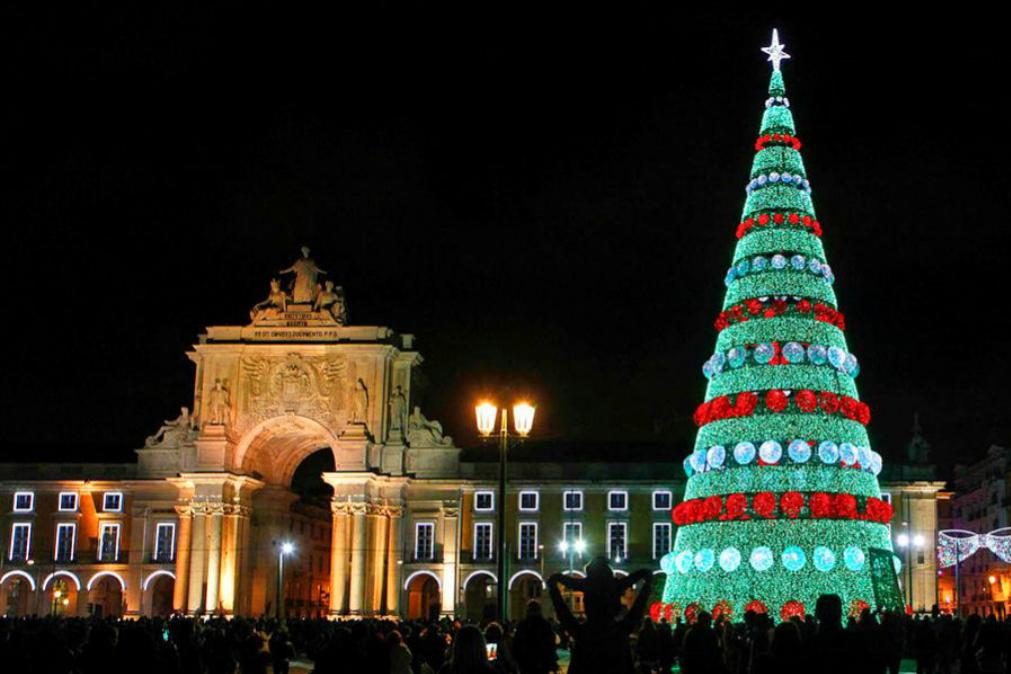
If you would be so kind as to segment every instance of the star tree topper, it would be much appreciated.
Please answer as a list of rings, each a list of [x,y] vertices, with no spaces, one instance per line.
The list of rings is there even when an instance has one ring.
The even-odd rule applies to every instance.
[[[774,71],[779,71],[781,61],[785,59],[789,59],[790,55],[785,52],[785,44],[780,44],[777,29],[773,29],[772,38],[772,42],[769,47],[761,48],[763,52],[769,55],[768,61],[772,62]]]

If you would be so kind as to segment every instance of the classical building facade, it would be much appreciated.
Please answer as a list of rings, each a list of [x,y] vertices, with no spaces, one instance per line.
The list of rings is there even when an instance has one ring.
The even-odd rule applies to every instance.
[[[497,508],[507,508],[509,612],[518,616],[527,599],[541,596],[544,580],[554,572],[579,569],[589,556],[607,555],[618,573],[644,566],[656,567],[675,536],[670,513],[683,488],[680,456],[631,462],[624,447],[608,447],[597,458],[566,459],[545,447],[538,460],[513,461],[504,504],[496,494],[497,458],[494,449],[462,451],[415,403],[413,375],[422,362],[412,335],[349,323],[342,289],[320,279],[324,274],[304,248],[301,257],[282,273],[294,275],[290,284],[272,280],[268,297],[253,308],[248,326],[210,326],[188,354],[195,368],[192,402],[148,437],[132,464],[0,464],[0,528],[5,546],[0,574],[0,610],[8,614],[132,615],[169,613],[251,615],[278,612],[318,615],[482,616],[495,607]],[[882,474],[882,487],[896,507],[896,521],[936,537],[936,494],[943,484],[915,465]],[[914,604],[930,606],[936,593],[933,554],[914,562]],[[325,498],[305,496],[294,484],[323,457],[324,468],[309,476],[326,488]],[[584,557],[561,552],[560,542],[585,541]],[[294,548],[284,560],[284,584],[279,594],[277,581],[285,542]]]

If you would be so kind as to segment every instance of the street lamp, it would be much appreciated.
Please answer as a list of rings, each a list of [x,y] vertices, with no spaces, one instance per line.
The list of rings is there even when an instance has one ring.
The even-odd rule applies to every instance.
[[[571,575],[574,565],[574,557],[577,553],[581,559],[586,548],[584,541],[580,538],[570,543],[566,540],[562,540],[559,544],[559,549],[564,556],[566,556],[568,563],[568,571]]]
[[[911,559],[912,548],[921,549],[924,547],[925,541],[924,537],[918,533],[911,536],[907,533],[901,533],[896,536],[896,543],[899,548],[903,549],[904,555],[905,574],[907,579],[906,586],[906,591],[908,606],[912,611],[913,603],[913,579]],[[908,529],[909,524],[904,522],[903,525]]]
[[[277,595],[277,617],[279,620],[283,618],[283,602],[284,601],[283,592],[284,557],[293,553],[295,548],[292,542],[285,542],[280,545],[278,555]]]
[[[501,422],[499,432],[499,479],[497,511],[499,549],[497,557],[497,605],[500,621],[504,622],[507,616],[506,605],[506,578],[507,536],[505,520],[505,509],[507,470],[507,455],[510,438],[508,427],[508,410],[504,408],[501,411]],[[477,429],[484,440],[490,439],[495,430],[496,421],[499,417],[497,406],[491,402],[485,401],[478,404],[475,409]],[[532,429],[535,412],[535,407],[526,402],[522,401],[513,405],[513,421],[516,436],[521,440],[527,437]]]

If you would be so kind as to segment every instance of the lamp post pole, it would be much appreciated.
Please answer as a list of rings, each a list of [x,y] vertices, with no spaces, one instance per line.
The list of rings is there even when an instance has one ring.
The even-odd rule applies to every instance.
[[[279,545],[278,556],[277,593],[277,603],[276,616],[278,620],[282,620],[284,616],[283,610],[284,597],[283,588],[284,566],[284,556],[293,553],[294,548],[293,544],[289,542],[285,542]]]
[[[507,615],[506,604],[507,591],[506,570],[506,557],[508,553],[505,516],[506,506],[507,463],[508,441],[508,410],[502,409],[501,426],[499,437],[499,477],[497,513],[499,541],[499,550],[496,560],[498,581],[496,585],[497,595],[497,606],[499,614],[499,619],[503,625]]]
[[[504,623],[507,615],[507,572],[508,538],[506,528],[506,494],[508,461],[507,457],[510,438],[508,426],[508,410],[502,408],[499,432],[499,476],[497,513],[498,543],[498,553],[496,558],[497,578],[497,607],[499,620]],[[495,405],[489,402],[483,402],[475,407],[478,431],[483,438],[488,439],[494,432],[499,410]],[[523,401],[513,406],[513,422],[516,434],[521,439],[526,438],[532,428],[535,411],[533,406]]]

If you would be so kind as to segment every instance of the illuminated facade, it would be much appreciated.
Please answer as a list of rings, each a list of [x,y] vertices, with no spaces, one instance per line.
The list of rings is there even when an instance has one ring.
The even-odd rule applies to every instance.
[[[280,544],[291,541],[296,551],[284,561],[284,611],[302,615],[464,615],[478,619],[494,605],[496,574],[497,457],[494,448],[461,451],[437,421],[427,419],[414,399],[412,374],[422,361],[411,336],[384,327],[349,325],[341,288],[318,281],[323,274],[306,251],[287,271],[295,276],[289,287],[273,281],[267,298],[253,308],[249,326],[211,326],[188,354],[196,369],[192,404],[158,428],[130,464],[0,464],[0,532],[4,540],[0,573],[0,610],[7,614],[133,615],[169,613],[255,615],[276,613]],[[512,460],[507,503],[509,613],[520,616],[527,599],[541,596],[544,581],[551,573],[579,567],[591,556],[606,554],[618,570],[656,566],[675,538],[670,512],[684,487],[680,462],[630,461],[628,449],[611,445],[596,455],[579,449],[569,461],[548,447],[536,452],[542,461]],[[918,530],[937,530],[933,496],[941,486],[926,475],[883,475],[882,487],[895,501],[898,518],[909,512]],[[322,455],[326,467],[315,472],[316,482],[327,490],[323,499],[303,496],[292,485]],[[924,599],[935,594],[933,567],[924,567],[913,582]],[[582,539],[588,547],[583,559],[562,554],[558,543]],[[674,454],[664,447],[652,457]]]

